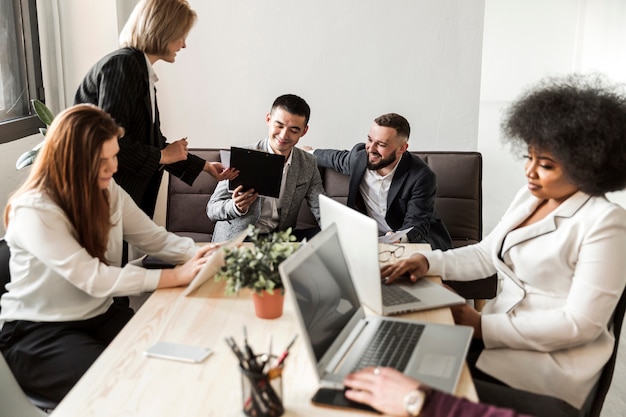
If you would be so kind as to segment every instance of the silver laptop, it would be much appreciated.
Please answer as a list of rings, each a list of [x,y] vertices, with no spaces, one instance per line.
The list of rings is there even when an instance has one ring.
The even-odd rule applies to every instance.
[[[429,385],[450,393],[455,390],[473,331],[472,327],[418,322],[405,319],[366,315],[357,295],[335,225],[331,225],[319,233],[278,267],[288,295],[293,302],[300,329],[310,357],[313,362],[322,386],[341,388],[345,376],[349,373],[367,366],[391,366]],[[390,330],[389,334],[380,340],[383,330]],[[398,348],[398,352],[392,352],[392,348]]]
[[[381,283],[380,269],[378,254],[378,228],[375,220],[347,206],[324,195],[319,196],[321,228],[325,229],[333,224],[337,225],[339,236],[359,297],[363,303],[379,315],[390,315],[413,311],[418,311],[464,303],[465,299],[440,285],[425,279],[413,283],[406,279],[398,281],[391,285]]]

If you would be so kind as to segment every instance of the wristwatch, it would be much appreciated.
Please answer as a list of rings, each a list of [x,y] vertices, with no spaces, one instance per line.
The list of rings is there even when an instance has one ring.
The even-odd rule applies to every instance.
[[[423,407],[427,400],[430,393],[430,388],[422,384],[420,384],[416,389],[409,392],[405,395],[404,400],[404,406],[405,410],[410,416],[415,417],[419,416],[421,412]]]

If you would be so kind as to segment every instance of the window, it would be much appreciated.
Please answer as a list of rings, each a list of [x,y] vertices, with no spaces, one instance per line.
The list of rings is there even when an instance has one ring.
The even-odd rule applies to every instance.
[[[44,96],[40,57],[39,40],[37,21],[36,0],[1,0],[0,5],[0,143],[4,143],[37,133],[39,128],[44,126],[30,108],[30,100],[35,98],[43,100]]]

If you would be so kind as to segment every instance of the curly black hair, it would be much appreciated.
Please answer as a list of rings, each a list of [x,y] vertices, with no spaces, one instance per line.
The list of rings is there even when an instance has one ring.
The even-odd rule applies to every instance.
[[[562,165],[565,175],[585,193],[596,196],[626,188],[626,96],[621,85],[610,85],[602,75],[585,75],[576,74],[557,78],[551,77],[545,79],[522,95],[507,111],[501,125],[504,141],[510,143],[514,148],[526,150],[529,146],[551,153]]]

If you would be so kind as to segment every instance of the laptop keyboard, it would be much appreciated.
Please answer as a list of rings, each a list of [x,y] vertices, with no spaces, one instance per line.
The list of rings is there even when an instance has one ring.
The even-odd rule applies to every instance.
[[[415,302],[421,301],[418,298],[397,286],[395,285],[386,285],[382,284],[382,300],[384,306],[393,306]]]
[[[356,365],[353,370],[354,371],[370,366],[387,366],[402,371],[404,370],[425,327],[423,324],[399,322],[395,321],[383,321],[378,329],[375,336]]]

